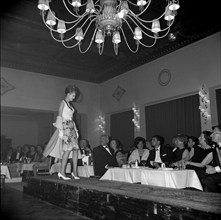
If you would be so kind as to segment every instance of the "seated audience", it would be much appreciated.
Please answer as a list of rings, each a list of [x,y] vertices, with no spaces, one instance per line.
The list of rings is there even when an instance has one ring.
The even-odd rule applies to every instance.
[[[221,125],[219,126],[214,126],[213,128],[213,132],[211,136],[212,137],[212,141],[216,143],[216,145],[213,149],[212,155],[208,153],[208,157],[210,155],[212,158],[212,166],[208,165],[206,167],[206,174],[203,178],[202,181],[204,185],[205,189],[205,191],[214,192],[221,192],[220,188],[221,180]]]
[[[37,145],[37,158],[36,160],[38,160],[34,163],[33,168],[33,172],[35,177],[37,174],[37,170],[38,168],[42,168],[49,169],[50,163],[50,162],[49,158],[44,156],[43,153],[43,146],[39,145]]]
[[[93,157],[94,171],[96,177],[100,177],[103,176],[106,171],[107,171],[108,167],[118,167],[118,165],[115,155],[114,157],[114,152],[109,146],[109,141],[110,139],[108,135],[102,135],[100,138],[100,145],[94,148],[92,152]]]
[[[6,155],[5,160],[6,163],[11,163],[12,161],[13,148],[11,147],[9,147],[9,148]]]
[[[122,146],[119,140],[117,139],[112,139],[110,142],[110,148],[111,148],[114,150],[114,154],[117,160],[118,164],[119,167],[123,166],[122,165],[127,163],[127,154],[123,152]]]
[[[205,175],[206,166],[211,165],[213,160],[213,148],[211,148],[211,147],[213,143],[210,135],[212,134],[211,132],[207,131],[203,131],[200,136],[199,139],[199,141],[200,145],[197,145],[203,149],[204,150],[198,151],[198,153],[201,153],[195,157],[194,156],[189,160],[191,161],[186,161],[186,169],[194,169],[203,185],[202,179],[206,176]],[[199,162],[194,161],[196,157]],[[197,151],[193,154],[196,155],[197,153]]]
[[[30,147],[30,151],[27,156],[28,157],[30,161],[28,162],[37,162],[38,158],[38,154],[37,153],[34,145],[31,145]]]
[[[89,141],[86,139],[81,139],[79,142],[81,154],[87,156],[89,156],[92,152],[91,148],[89,144]]]
[[[27,144],[25,144],[22,148],[22,150],[25,156],[27,156],[30,150],[30,146]]]
[[[150,150],[146,149],[146,140],[142,137],[136,137],[134,141],[134,146],[135,148],[130,155],[128,159],[128,163],[136,163],[134,162],[138,161],[138,165],[143,165],[145,166],[147,159],[149,155],[149,151]]]
[[[187,148],[187,136],[183,134],[178,134],[174,136],[173,139],[172,139],[175,146],[176,150],[173,151],[173,165],[177,165],[176,166],[184,161],[185,161],[189,158],[188,155],[189,157],[189,152]]]
[[[146,140],[146,147],[149,151],[153,149],[154,149],[154,148],[151,143],[151,140]]]
[[[154,135],[152,138],[151,143],[154,148],[154,149],[149,152],[150,153],[146,163],[146,166],[155,168],[159,168],[163,162],[167,167],[172,161],[172,152],[170,148],[165,145],[164,147],[164,138],[159,135]]]
[[[16,150],[13,152],[12,157],[11,159],[13,163],[17,163],[17,162],[21,161],[21,159],[24,155],[24,153],[22,151],[22,147],[21,146],[17,146]]]
[[[190,147],[189,160],[193,162],[197,162],[199,163],[203,161],[203,160],[207,155],[209,153],[212,151],[212,147],[211,149],[213,143],[212,142],[211,135],[212,133],[208,131],[203,131],[200,136],[199,139],[196,139],[196,137],[189,137],[189,141],[188,144]],[[194,144],[192,147],[190,146],[193,144]],[[188,168],[192,168],[190,167],[188,166]]]

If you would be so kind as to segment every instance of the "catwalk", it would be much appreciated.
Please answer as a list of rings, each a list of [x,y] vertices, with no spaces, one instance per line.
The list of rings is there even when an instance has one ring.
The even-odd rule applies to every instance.
[[[203,192],[192,189],[173,189],[161,187],[157,187],[138,184],[133,184],[121,182],[100,180],[95,178],[82,178],[79,180],[70,180],[66,181],[58,179],[57,175],[49,176],[30,177],[27,181],[27,183],[24,187],[24,193],[28,194],[58,206],[72,211],[83,216],[86,216],[92,219],[103,219],[124,220],[129,219],[133,220],[138,219],[188,219],[200,220],[205,219],[220,219],[221,213],[221,198],[220,194]]]

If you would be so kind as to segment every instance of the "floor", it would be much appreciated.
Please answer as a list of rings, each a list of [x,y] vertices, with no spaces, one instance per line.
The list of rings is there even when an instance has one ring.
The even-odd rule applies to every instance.
[[[6,183],[4,189],[1,188],[1,219],[20,220],[35,220],[39,219],[44,220],[48,219],[59,220],[65,219],[66,220],[89,220],[89,218],[77,215],[72,212],[62,208],[58,207],[46,202],[40,200],[25,194],[23,194],[23,182],[18,183]]]

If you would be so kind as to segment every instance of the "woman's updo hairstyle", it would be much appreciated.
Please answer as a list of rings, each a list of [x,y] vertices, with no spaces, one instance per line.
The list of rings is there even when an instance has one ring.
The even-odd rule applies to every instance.
[[[67,93],[71,93],[75,92],[76,94],[76,98],[74,99],[77,99],[79,97],[80,93],[80,92],[77,86],[73,85],[68,85],[65,89],[65,95],[69,94]]]

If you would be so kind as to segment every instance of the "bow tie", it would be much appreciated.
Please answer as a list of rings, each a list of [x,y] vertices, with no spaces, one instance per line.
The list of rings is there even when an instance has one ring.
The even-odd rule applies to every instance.
[[[155,149],[155,151],[159,151],[159,149]]]

